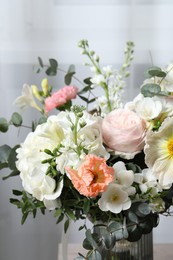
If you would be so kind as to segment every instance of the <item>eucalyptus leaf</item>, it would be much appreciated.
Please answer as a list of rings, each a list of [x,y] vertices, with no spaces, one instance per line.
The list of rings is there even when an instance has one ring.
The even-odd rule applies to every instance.
[[[150,83],[143,85],[141,88],[141,92],[144,96],[145,97],[152,97],[160,93],[161,91],[161,87],[157,84],[151,83]]]
[[[137,215],[131,211],[129,211],[127,216],[129,221],[134,223],[138,224],[139,222]]]
[[[108,231],[110,232],[114,232],[120,230],[122,230],[123,226],[122,223],[114,221],[115,222],[110,223],[108,227]]]
[[[22,117],[19,113],[15,112],[14,112],[11,117],[10,121],[14,126],[18,127],[22,125],[22,120],[23,122]]]
[[[41,68],[45,67],[44,66],[43,62],[41,58],[42,57],[38,57],[38,61]]]
[[[50,60],[49,58],[50,67],[51,65],[52,70],[57,71],[58,65],[58,64],[57,60],[51,58]]]
[[[9,124],[8,123],[6,119],[2,117],[0,119],[0,132],[3,132],[4,133],[8,131]]]
[[[87,259],[90,260],[102,260],[102,257],[100,253],[98,253],[100,252],[95,250],[93,251],[92,252],[88,257]]]
[[[88,241],[92,247],[99,251],[99,248],[91,233],[91,231],[89,228],[86,232],[86,237]]]
[[[47,120],[47,118],[43,116],[44,117],[40,117],[38,121],[38,124],[42,124],[46,122]]]
[[[157,67],[151,67],[147,69],[146,74],[147,75],[149,75],[151,77],[156,77],[154,76],[164,78],[166,76],[166,72],[162,71],[161,68]]]
[[[11,151],[11,147],[7,145],[4,145],[0,146],[0,163],[8,163],[8,158]]]
[[[70,65],[68,69],[67,73],[64,78],[65,83],[66,85],[70,85],[70,84],[72,80],[73,75],[76,73],[75,70],[75,66],[74,65]]]
[[[17,161],[16,155],[17,157],[16,148],[17,150],[20,146],[21,145],[16,145],[16,146],[12,148],[9,154],[8,161],[9,168],[12,170],[16,170],[16,159]]]
[[[151,210],[150,206],[148,205],[150,204],[144,203],[140,203],[137,208],[136,214],[140,217],[143,217],[148,215],[149,213],[150,215]]]
[[[93,248],[93,247],[90,242],[89,242],[87,238],[85,238],[83,242],[83,248],[87,250],[92,250]]]

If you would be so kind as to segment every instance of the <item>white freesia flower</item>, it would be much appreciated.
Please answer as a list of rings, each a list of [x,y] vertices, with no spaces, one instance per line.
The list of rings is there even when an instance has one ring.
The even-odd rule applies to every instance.
[[[146,97],[141,100],[136,102],[136,106],[135,109],[138,115],[142,118],[146,120],[151,120],[158,117],[159,115],[162,111],[162,103],[158,100],[153,99],[155,98]]]
[[[122,186],[123,190],[125,190],[128,194],[129,195],[134,195],[136,191],[135,187],[132,187],[132,185],[134,181],[134,172],[131,170],[127,170],[125,165],[124,162],[120,161],[113,165],[113,167],[115,171],[115,179],[114,181],[118,183],[118,184]]]
[[[148,167],[152,169],[152,171],[158,179],[162,187],[169,187],[173,182],[173,145],[173,118],[166,118],[157,132],[151,132],[153,131],[148,132],[147,136],[146,137],[146,144],[144,148],[145,156],[146,163]]]
[[[122,189],[121,185],[120,185],[116,183],[113,183],[109,184],[107,189],[102,195],[98,202],[99,208],[103,211],[110,211],[116,214],[120,213],[122,210],[126,210],[130,208],[131,204],[131,201],[129,197],[128,198],[128,193]]]
[[[149,190],[152,195],[154,196],[163,190],[162,189],[162,188],[158,182],[156,177],[151,170],[152,169],[145,168],[147,169],[143,169],[141,173],[134,174],[135,182],[139,184],[139,187],[142,193],[146,193]]]
[[[22,180],[23,186],[25,190],[41,201],[46,201],[48,200],[53,201],[60,196],[62,190],[63,184],[63,180],[57,185],[56,181],[53,178],[46,174],[49,164],[47,163],[41,163],[45,160],[50,158],[50,155],[44,152],[45,149],[52,151],[56,148],[58,144],[62,141],[64,137],[63,130],[59,124],[58,126],[58,122],[55,122],[55,117],[53,116],[48,119],[47,123],[37,126],[35,132],[29,133],[25,141],[17,151],[17,159],[16,166],[20,172],[20,176]]]
[[[37,109],[37,110],[41,111],[41,109],[37,104],[35,101],[33,94],[32,89],[29,85],[25,84],[23,86],[22,92],[22,96],[20,96],[16,99],[14,103],[16,103],[14,104],[20,108],[20,109],[24,109],[28,106],[30,106]]]

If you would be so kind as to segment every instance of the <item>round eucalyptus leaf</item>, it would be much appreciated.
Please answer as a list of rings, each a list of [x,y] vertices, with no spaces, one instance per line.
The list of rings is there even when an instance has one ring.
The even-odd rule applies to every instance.
[[[9,124],[8,123],[6,119],[2,117],[0,119],[0,132],[4,132],[4,133],[8,131]]]

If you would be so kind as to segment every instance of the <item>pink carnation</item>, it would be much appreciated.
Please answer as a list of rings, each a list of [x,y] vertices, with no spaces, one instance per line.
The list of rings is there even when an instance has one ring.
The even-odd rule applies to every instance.
[[[45,99],[45,112],[47,113],[53,109],[57,107],[59,107],[63,105],[68,101],[72,99],[76,98],[77,92],[78,91],[77,87],[73,86],[66,86],[64,87],[58,91],[52,94],[53,95]]]
[[[142,150],[144,146],[144,140],[146,133],[146,125],[144,121],[134,112],[127,109],[118,109],[111,112],[103,119],[102,126],[102,133],[104,141],[105,144],[112,150],[121,152],[130,153],[136,152]]]
[[[94,155],[86,155],[85,160],[82,164],[77,171],[68,167],[65,168],[67,172],[70,176],[72,182],[74,186],[79,192],[81,194],[85,196],[92,197],[96,197],[100,192],[104,192],[106,189],[109,183],[113,181],[114,177],[114,169],[106,164],[106,160],[103,158],[98,157]]]

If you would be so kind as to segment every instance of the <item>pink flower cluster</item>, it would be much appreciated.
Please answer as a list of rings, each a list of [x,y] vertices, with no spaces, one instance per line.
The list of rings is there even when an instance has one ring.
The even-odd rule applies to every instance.
[[[77,93],[78,89],[77,87],[73,86],[64,86],[63,88],[58,91],[54,93],[49,97],[48,96],[45,100],[45,112],[47,113],[51,111],[53,109],[57,107],[59,107],[63,105],[68,101],[72,99],[76,98]]]

